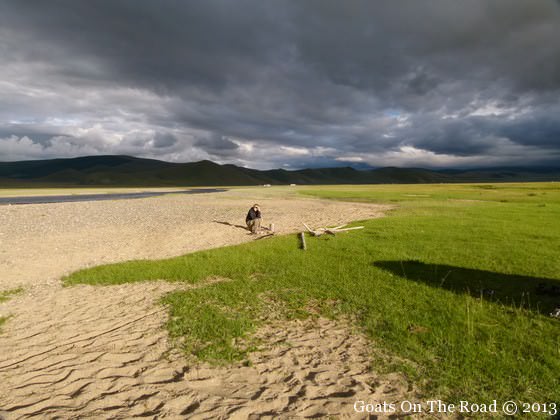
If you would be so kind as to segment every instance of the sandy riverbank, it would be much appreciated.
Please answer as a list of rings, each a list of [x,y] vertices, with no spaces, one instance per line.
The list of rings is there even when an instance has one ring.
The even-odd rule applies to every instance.
[[[378,398],[397,400],[410,394],[406,380],[397,376],[379,377],[368,370],[368,346],[364,338],[352,332],[348,324],[323,320],[295,323],[289,328],[273,323],[257,333],[263,337],[263,348],[251,356],[252,366],[211,367],[188,362],[170,346],[164,326],[167,311],[156,302],[167,291],[184,286],[157,282],[104,287],[80,286],[63,289],[59,279],[64,274],[83,267],[140,258],[154,259],[255,240],[246,230],[217,222],[243,225],[245,211],[255,201],[262,205],[266,223],[274,223],[279,234],[301,231],[301,220],[313,226],[335,225],[351,221],[382,216],[387,207],[356,203],[345,203],[281,196],[252,189],[193,196],[169,196],[135,200],[0,207],[0,290],[23,286],[23,293],[0,305],[0,314],[11,316],[0,332],[0,417],[96,417],[129,418],[136,415],[182,418],[246,417],[267,413],[290,416],[351,415],[354,400]]]

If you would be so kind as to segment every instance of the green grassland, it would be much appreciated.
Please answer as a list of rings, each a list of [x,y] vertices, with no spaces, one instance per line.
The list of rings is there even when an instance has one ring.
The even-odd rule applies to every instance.
[[[557,291],[560,286],[560,183],[527,184],[326,186],[322,187],[296,187],[299,194],[330,199],[395,204],[387,217],[360,222],[365,229],[338,235],[307,239],[308,251],[301,251],[295,234],[158,261],[135,261],[81,270],[64,278],[67,285],[82,283],[103,285],[159,279],[201,284],[209,278],[222,277],[230,280],[190,290],[174,292],[163,298],[170,311],[169,331],[186,353],[220,364],[243,359],[255,344],[250,338],[251,332],[271,318],[290,318],[322,315],[349,318],[371,339],[373,368],[379,372],[398,371],[406,375],[422,389],[426,397],[439,397],[452,402],[460,399],[480,402],[511,399],[535,402],[560,402],[560,322],[547,315],[560,301]]]

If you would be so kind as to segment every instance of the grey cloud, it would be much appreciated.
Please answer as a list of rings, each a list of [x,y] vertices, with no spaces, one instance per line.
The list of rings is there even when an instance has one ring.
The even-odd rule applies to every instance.
[[[521,145],[548,148],[554,148],[560,150],[560,120],[558,117],[560,109],[549,110],[539,113],[535,112],[504,124],[496,131],[516,143]]]
[[[559,150],[560,70],[560,7],[555,0],[477,0],[457,3],[444,0],[377,2],[320,0],[275,2],[210,0],[189,2],[128,0],[85,2],[65,0],[54,2],[4,0],[0,4],[0,53],[4,64],[0,70],[0,160],[20,158],[29,147],[29,156],[84,153],[125,153],[171,160],[210,159],[264,167],[340,165],[340,156],[387,156],[408,147],[483,163],[504,151],[513,161],[530,150],[535,163]],[[16,143],[12,136],[31,140]]]
[[[239,152],[239,145],[227,137],[214,134],[209,137],[205,138],[199,139],[194,143],[194,146],[204,150],[209,154],[220,158],[238,156]]]
[[[153,146],[156,148],[167,148],[175,145],[178,141],[176,137],[171,134],[167,133],[157,133],[154,137],[153,142]]]

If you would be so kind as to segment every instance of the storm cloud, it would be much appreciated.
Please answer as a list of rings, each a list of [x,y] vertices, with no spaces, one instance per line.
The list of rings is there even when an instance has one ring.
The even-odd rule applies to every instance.
[[[461,167],[523,165],[557,165],[560,160],[560,3],[553,0],[476,0],[465,2],[435,0],[384,2],[311,0],[278,2],[210,0],[185,2],[168,0],[31,1],[0,1],[0,161],[100,154],[125,154],[174,161],[212,160],[258,168],[355,165],[392,166]]]

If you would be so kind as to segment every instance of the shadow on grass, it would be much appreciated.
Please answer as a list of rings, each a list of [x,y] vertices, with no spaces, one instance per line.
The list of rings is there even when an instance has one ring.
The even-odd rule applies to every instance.
[[[410,261],[378,261],[373,263],[374,266],[409,280],[421,282],[434,287],[438,287],[458,293],[466,293],[475,297],[517,308],[521,307],[537,311],[548,316],[560,303],[560,280],[498,273],[488,271],[436,264],[428,264],[418,261],[408,260]]]

